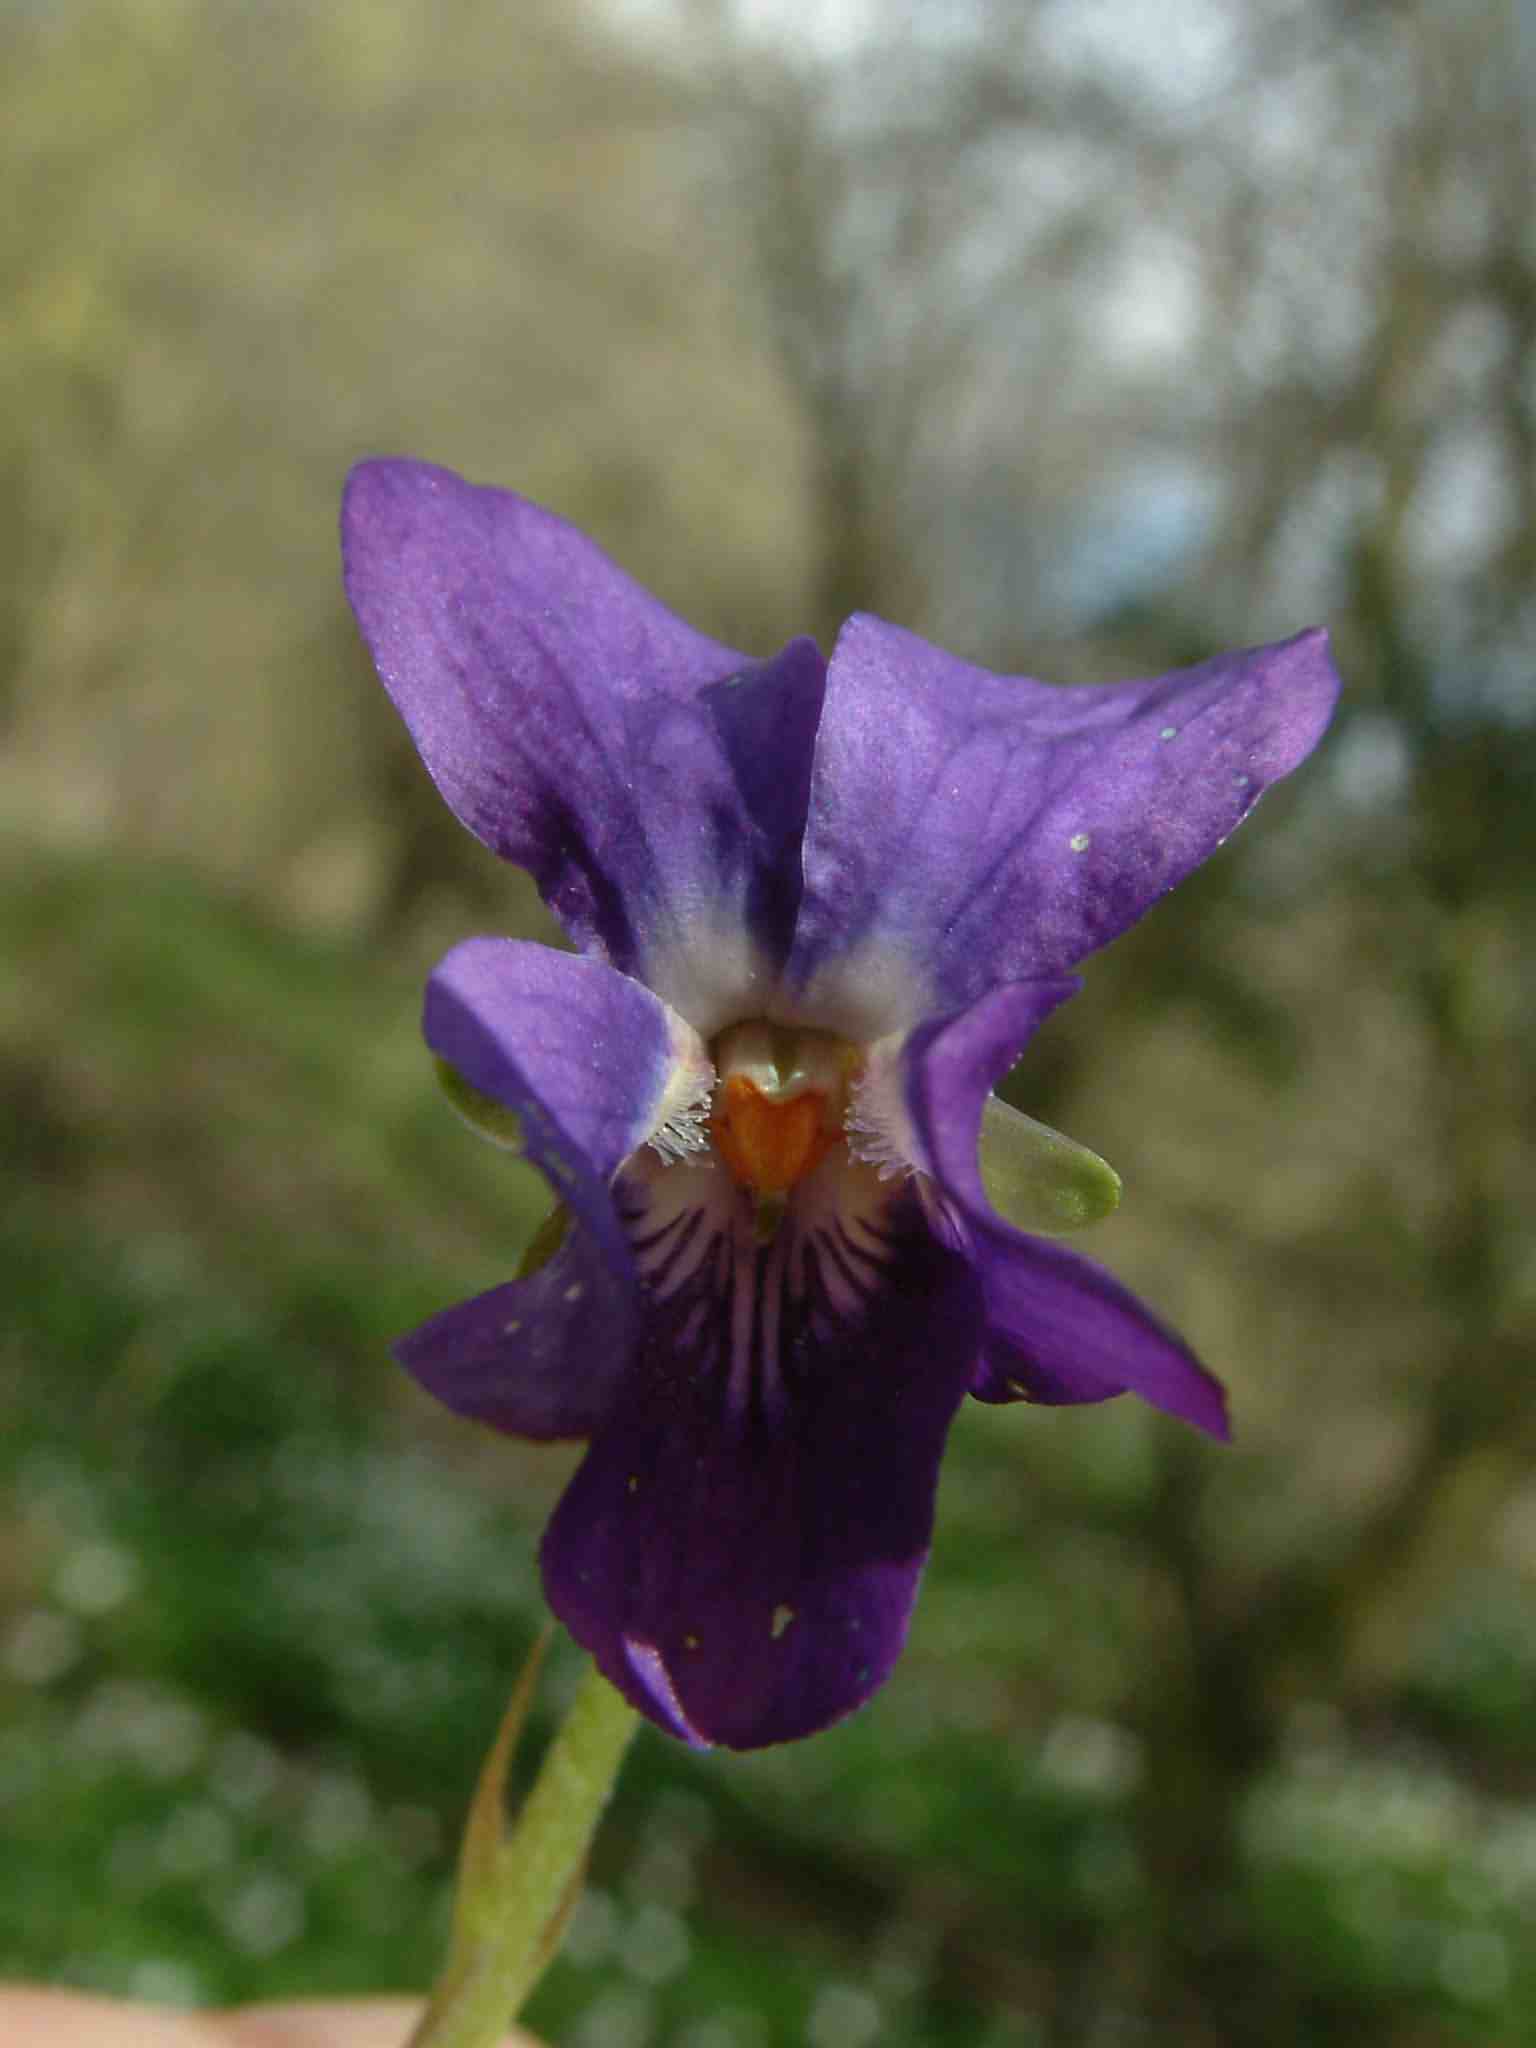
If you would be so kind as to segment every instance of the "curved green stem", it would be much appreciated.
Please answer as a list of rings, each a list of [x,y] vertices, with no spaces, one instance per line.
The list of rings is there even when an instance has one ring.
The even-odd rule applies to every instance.
[[[506,1769],[537,1673],[537,1652],[519,1684],[502,1730],[484,1769],[466,1833],[450,1958],[407,2048],[496,2048],[553,1953],[580,1888],[589,1847],[639,1717],[593,1666],[588,1668],[565,1720],[552,1741],[533,1786],[510,1830],[501,1823],[501,1801]]]

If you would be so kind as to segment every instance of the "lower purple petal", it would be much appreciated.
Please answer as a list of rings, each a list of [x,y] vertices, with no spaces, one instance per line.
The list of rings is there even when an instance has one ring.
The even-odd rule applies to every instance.
[[[505,1284],[440,1313],[395,1346],[396,1356],[427,1391],[456,1413],[509,1433],[536,1440],[591,1436],[605,1418],[630,1353],[636,1318],[636,1289],[617,1282],[603,1252],[589,1235],[576,1229],[555,1256],[535,1274]]]
[[[1230,1435],[1223,1390],[1178,1337],[1163,1326],[1128,1289],[1095,1262],[1058,1244],[1002,1228],[973,1233],[973,1252],[986,1303],[987,1336],[972,1392],[985,1401],[1028,1399],[1053,1404],[1099,1401],[1126,1390],[1223,1440]]]
[[[633,1222],[645,1284],[640,1342],[616,1404],[556,1511],[542,1550],[546,1589],[554,1610],[640,1712],[686,1740],[749,1748],[804,1736],[852,1711],[883,1682],[899,1654],[929,1543],[938,1466],[948,1426],[970,1378],[980,1334],[978,1291],[966,1260],[934,1242],[911,1195],[880,1190],[871,1216],[846,1226],[830,1213],[788,1218],[768,1246],[754,1242],[750,1205],[729,1184],[706,1196],[708,1207],[651,1234]]]

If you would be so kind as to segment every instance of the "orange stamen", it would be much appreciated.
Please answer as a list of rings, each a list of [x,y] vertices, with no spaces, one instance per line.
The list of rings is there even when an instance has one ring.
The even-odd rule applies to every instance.
[[[750,1078],[737,1073],[726,1080],[711,1119],[711,1133],[716,1147],[735,1179],[758,1196],[780,1198],[819,1163],[836,1139],[824,1126],[825,1095],[810,1090],[781,1101],[765,1095]]]

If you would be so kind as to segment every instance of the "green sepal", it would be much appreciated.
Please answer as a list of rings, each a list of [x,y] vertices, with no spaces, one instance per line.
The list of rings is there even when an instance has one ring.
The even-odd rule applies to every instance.
[[[984,1105],[979,1142],[979,1164],[985,1193],[996,1212],[1019,1229],[1045,1235],[1067,1233],[1107,1217],[1118,1205],[1122,1183],[1113,1169],[1096,1154],[992,1095]]]
[[[536,1273],[552,1259],[564,1243],[571,1223],[571,1212],[564,1203],[558,1202],[539,1226],[521,1257],[514,1278],[525,1279]]]
[[[517,1113],[476,1088],[452,1065],[440,1057],[433,1058],[439,1084],[452,1108],[477,1133],[504,1149],[521,1153],[524,1144],[522,1120]]]

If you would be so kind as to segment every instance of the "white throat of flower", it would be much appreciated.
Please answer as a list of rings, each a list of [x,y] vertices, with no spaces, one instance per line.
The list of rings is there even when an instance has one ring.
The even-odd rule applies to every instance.
[[[905,1101],[902,1056],[905,1034],[893,1033],[867,1048],[851,1095],[845,1123],[851,1155],[874,1168],[882,1180],[894,1179],[914,1171],[915,1139]]]
[[[907,1101],[906,1033],[898,1030],[864,1047],[831,1033],[755,1019],[728,1026],[709,1046],[674,1014],[674,1067],[648,1144],[665,1164],[721,1165],[754,1202],[760,1239],[772,1237],[796,1188],[838,1157],[888,1184],[916,1175],[920,1194],[928,1190],[925,1153]],[[977,1141],[980,1178],[989,1204],[1000,1218],[1025,1231],[1049,1236],[1072,1231],[1111,1213],[1120,1197],[1119,1176],[1090,1150],[989,1094],[982,1107]]]
[[[672,1069],[647,1142],[665,1162],[672,1164],[711,1152],[709,1121],[716,1079],[715,1070],[701,1037],[674,1011],[669,1018],[673,1051]]]

